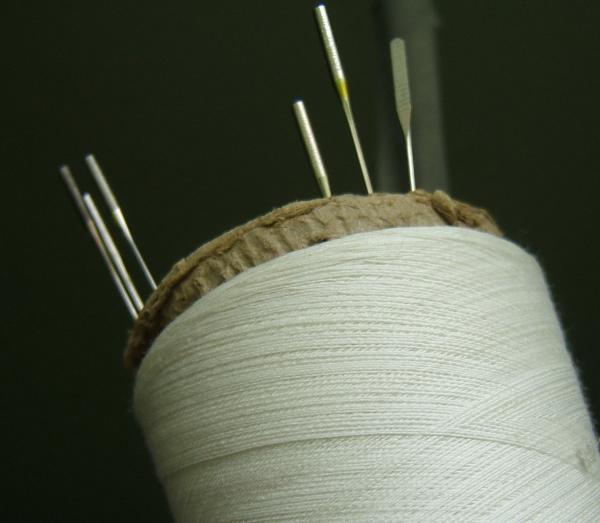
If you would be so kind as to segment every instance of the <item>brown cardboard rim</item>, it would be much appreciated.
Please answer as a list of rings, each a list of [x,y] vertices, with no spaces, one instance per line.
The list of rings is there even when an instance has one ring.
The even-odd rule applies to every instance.
[[[357,233],[396,227],[439,226],[467,227],[502,237],[501,232],[488,212],[453,199],[441,191],[429,193],[420,189],[405,195],[378,193],[367,196],[343,195],[322,199],[290,203],[234,229],[205,244],[175,265],[148,300],[131,330],[124,357],[125,366],[135,371],[153,342],[166,326],[195,302],[216,287],[246,270],[290,252],[323,242]]]

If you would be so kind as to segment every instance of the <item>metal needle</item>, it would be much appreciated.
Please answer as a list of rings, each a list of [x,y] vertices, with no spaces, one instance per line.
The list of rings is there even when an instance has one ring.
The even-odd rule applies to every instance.
[[[106,202],[110,209],[114,219],[118,225],[129,244],[153,291],[157,286],[132,237],[120,207],[105,178],[94,156],[90,154],[84,158],[89,169],[104,197]]]
[[[349,125],[368,194],[372,194],[373,190],[370,178],[358,136],[351,107],[346,79],[342,68],[341,63],[325,7],[323,4],[316,7],[315,12],[316,17],[325,50],[329,63],[334,82],[342,103],[343,108]]]
[[[60,167],[60,173],[71,195],[77,209],[99,251],[128,310],[134,321],[138,316],[137,311],[132,302],[114,266],[100,237],[97,229],[85,205],[80,192],[75,182],[68,166],[65,165]]]
[[[138,311],[142,309],[143,303],[126,269],[119,252],[103,220],[96,207],[92,197],[87,193],[83,193],[83,199],[89,213],[97,228],[101,238],[135,306]]]
[[[412,105],[409,84],[405,45],[404,41],[399,38],[395,38],[390,44],[392,67],[397,114],[405,137],[409,169],[411,191],[415,191],[416,188],[414,166],[411,129],[412,111]]]
[[[331,197],[331,193],[326,170],[322,160],[314,134],[304,104],[302,100],[299,100],[293,104],[293,108],[306,150],[313,168],[315,176],[323,197]]]

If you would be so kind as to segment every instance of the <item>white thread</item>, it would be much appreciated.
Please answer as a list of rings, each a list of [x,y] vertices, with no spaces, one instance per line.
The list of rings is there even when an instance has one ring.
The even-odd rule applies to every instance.
[[[144,359],[136,380],[134,404],[177,522],[205,521],[444,522],[495,521],[600,522],[600,468],[596,439],[541,271],[533,258],[513,244],[479,232],[447,227],[393,229],[354,235],[285,255],[245,272],[207,294],[165,329]]]

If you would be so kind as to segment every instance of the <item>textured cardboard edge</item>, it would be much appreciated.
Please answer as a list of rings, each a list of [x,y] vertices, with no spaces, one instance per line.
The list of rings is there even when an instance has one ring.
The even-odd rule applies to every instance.
[[[419,189],[406,195],[396,194],[375,194],[368,196],[344,195],[323,199],[291,203],[234,229],[204,245],[176,264],[151,296],[140,313],[131,331],[124,358],[126,367],[136,370],[153,341],[168,324],[205,294],[245,270],[290,252],[322,242],[357,233],[396,227],[435,226],[454,226],[471,228],[499,236],[503,236],[488,212],[454,200],[440,190],[430,194]]]

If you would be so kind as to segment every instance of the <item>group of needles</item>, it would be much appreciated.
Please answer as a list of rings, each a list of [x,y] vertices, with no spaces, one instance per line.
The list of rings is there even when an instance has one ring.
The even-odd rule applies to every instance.
[[[339,96],[349,127],[368,194],[372,194],[373,189],[366,163],[356,128],[351,107],[348,87],[327,13],[324,5],[319,5],[315,10],[316,19],[336,90]],[[412,149],[411,126],[412,108],[408,78],[407,64],[404,40],[397,38],[390,43],[396,105],[398,115],[405,139],[408,161],[411,192],[415,190],[414,166]],[[307,152],[323,197],[331,197],[327,174],[317,144],[303,101],[299,100],[293,104],[294,111]]]
[[[118,290],[133,319],[137,318],[139,311],[143,308],[143,303],[124,264],[120,254],[92,197],[89,193],[81,193],[68,166],[64,165],[59,168],[60,173],[87,228],[106,264]],[[93,155],[88,155],[84,159],[108,206],[114,219],[134,254],[145,275],[152,290],[156,289],[156,284],[143,259],[136,245],[120,207],[97,162]]]
[[[85,224],[103,259],[124,302],[133,319],[137,318],[143,304],[109,231],[90,193],[81,193],[68,166],[64,165],[59,168],[60,173]],[[326,10],[324,5],[320,5],[315,8],[316,20],[335,86],[346,116],[368,194],[374,193],[352,112],[348,88]],[[405,139],[408,162],[411,192],[415,190],[415,180],[411,133],[412,106],[409,87],[405,45],[403,39],[395,38],[390,45],[395,97],[397,112]],[[88,168],[102,194],[117,225],[131,249],[152,290],[156,289],[156,284],[138,249],[119,205],[102,171],[93,155],[89,155],[84,158]],[[331,196],[327,173],[321,157],[305,106],[301,99],[293,104],[293,108],[304,144],[322,195],[326,198]]]

